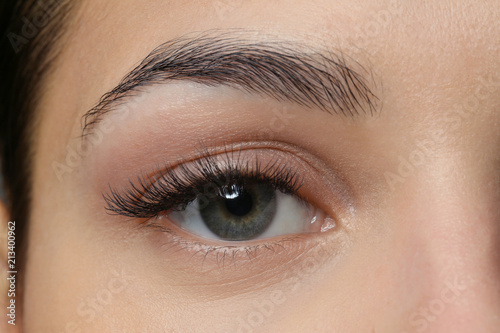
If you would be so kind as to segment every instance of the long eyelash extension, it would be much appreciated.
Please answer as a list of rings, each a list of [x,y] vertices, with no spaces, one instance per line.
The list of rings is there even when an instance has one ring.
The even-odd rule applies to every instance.
[[[243,185],[257,182],[269,184],[276,190],[299,197],[297,193],[302,184],[301,177],[285,163],[276,158],[263,165],[256,156],[254,164],[241,159],[241,151],[226,152],[216,155],[210,154],[207,150],[203,150],[200,158],[186,165],[175,166],[167,165],[161,172],[157,172],[152,176],[140,175],[135,183],[129,179],[129,188],[120,191],[109,186],[109,192],[102,194],[107,205],[106,209],[109,214],[138,218],[149,218],[158,217],[163,213],[175,210],[183,210],[191,202],[201,196],[208,198],[215,196],[217,190],[230,185]],[[221,155],[224,159],[222,165],[220,161]]]

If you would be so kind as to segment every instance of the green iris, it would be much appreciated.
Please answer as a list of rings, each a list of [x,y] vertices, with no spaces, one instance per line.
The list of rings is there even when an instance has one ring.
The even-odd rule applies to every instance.
[[[276,195],[275,191],[270,185],[258,184],[241,185],[233,184],[220,189],[218,195],[208,201],[207,204],[200,208],[200,214],[204,222],[211,231],[223,239],[234,241],[246,240],[251,239],[263,233],[272,221],[276,212]]]

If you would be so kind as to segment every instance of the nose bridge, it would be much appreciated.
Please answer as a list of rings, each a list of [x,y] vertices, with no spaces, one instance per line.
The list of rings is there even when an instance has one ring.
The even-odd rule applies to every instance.
[[[477,168],[485,168],[475,163],[463,163],[464,167],[457,172],[456,163],[445,162],[451,168],[441,167],[439,174],[425,174],[426,181],[420,180],[416,196],[418,204],[411,228],[413,236],[418,240],[422,268],[419,272],[423,287],[422,296],[415,305],[415,310],[410,317],[410,322],[415,332],[494,332],[500,330],[500,207],[498,185],[488,181],[487,173],[478,172]]]

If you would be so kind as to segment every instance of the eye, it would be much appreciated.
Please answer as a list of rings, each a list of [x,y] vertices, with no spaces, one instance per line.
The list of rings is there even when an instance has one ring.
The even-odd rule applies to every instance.
[[[110,187],[109,193],[104,194],[109,213],[145,220],[146,224],[170,231],[175,226],[198,238],[200,242],[206,241],[212,243],[254,241],[288,235],[327,231],[335,226],[335,221],[299,193],[304,181],[294,166],[300,163],[286,162],[293,159],[273,154],[248,150],[228,152],[213,155],[205,151],[196,160],[175,165],[168,165],[161,171],[154,172],[149,176],[140,176],[136,182],[130,182],[129,188],[119,191]]]
[[[258,239],[307,232],[317,226],[319,219],[315,219],[316,208],[293,195],[284,193],[263,182],[246,182],[241,184],[234,183],[222,186],[213,193],[199,196],[184,209],[170,213],[168,217],[182,228],[199,236],[209,239],[216,238],[229,241],[238,241]]]

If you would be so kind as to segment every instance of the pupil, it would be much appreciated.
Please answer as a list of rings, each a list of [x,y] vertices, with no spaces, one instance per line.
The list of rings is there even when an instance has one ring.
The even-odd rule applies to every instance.
[[[243,190],[239,189],[241,190],[237,190],[230,195],[225,195],[225,206],[229,213],[239,217],[244,216],[251,212],[253,206],[253,202],[251,194],[247,191],[243,189]]]

